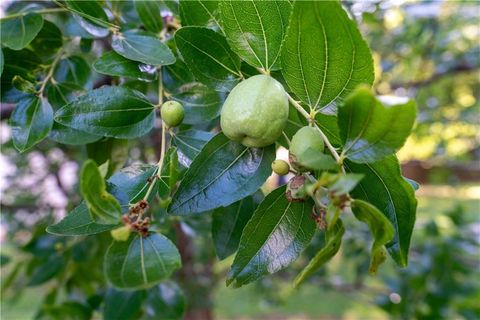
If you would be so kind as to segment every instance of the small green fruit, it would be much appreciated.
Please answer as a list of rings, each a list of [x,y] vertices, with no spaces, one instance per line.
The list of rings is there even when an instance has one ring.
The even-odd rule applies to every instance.
[[[295,169],[301,172],[312,170],[301,162],[302,155],[309,149],[315,150],[319,152],[324,152],[324,142],[318,131],[314,128],[309,126],[305,126],[297,131],[293,137],[290,144],[289,153],[289,158],[290,162]]]
[[[286,161],[278,159],[273,161],[271,166],[273,171],[274,172],[279,175],[282,176],[286,175],[288,174],[290,169],[289,165]]]
[[[183,106],[179,102],[175,101],[166,101],[161,107],[161,117],[164,123],[169,127],[175,127],[181,124],[184,118],[185,114]]]
[[[272,144],[280,137],[288,119],[288,100],[287,95],[283,87],[278,81],[271,77],[266,75],[256,75],[238,84],[230,93],[223,106],[221,113],[221,126],[224,134],[232,140],[237,141],[248,147],[263,147]]]
[[[131,229],[130,226],[126,225],[121,227],[110,231],[112,238],[117,241],[127,241],[131,233]]]

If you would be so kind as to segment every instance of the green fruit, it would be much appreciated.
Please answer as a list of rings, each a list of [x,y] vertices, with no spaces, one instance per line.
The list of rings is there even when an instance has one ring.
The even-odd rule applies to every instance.
[[[248,147],[263,147],[272,144],[280,137],[288,119],[288,100],[287,95],[281,84],[272,77],[265,75],[256,75],[238,84],[230,93],[223,106],[221,113],[221,126],[224,134],[232,140],[237,141]]]
[[[302,164],[302,155],[309,149],[311,149],[320,152],[324,152],[324,142],[318,131],[314,128],[309,126],[305,126],[297,131],[293,137],[290,144],[289,153],[289,158],[290,162],[295,169],[299,171],[307,171],[312,169]]]
[[[289,165],[286,161],[277,159],[278,160],[273,161],[271,167],[272,165],[272,171],[281,176],[286,175],[288,174],[290,169]]]
[[[161,107],[161,117],[164,123],[169,127],[175,127],[181,124],[183,120],[185,115],[183,105],[176,101],[166,101]]]
[[[117,241],[127,241],[131,233],[131,229],[130,226],[126,225],[121,227],[110,231],[112,238]]]

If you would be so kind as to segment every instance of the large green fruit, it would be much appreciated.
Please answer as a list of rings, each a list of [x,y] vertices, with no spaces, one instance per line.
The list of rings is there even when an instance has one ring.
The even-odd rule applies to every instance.
[[[241,142],[244,145],[250,147],[263,147],[272,144],[280,137],[288,119],[288,100],[287,95],[282,85],[277,81],[271,77],[266,75],[256,75],[238,84],[230,93],[223,106],[221,113],[221,126],[224,134],[232,140]]]
[[[314,128],[309,126],[305,126],[298,130],[292,138],[290,145],[289,152],[289,158],[290,162],[294,168],[298,171],[309,171],[311,168],[302,163],[302,157],[307,150],[310,149],[320,152],[324,152],[324,142],[318,131]]]

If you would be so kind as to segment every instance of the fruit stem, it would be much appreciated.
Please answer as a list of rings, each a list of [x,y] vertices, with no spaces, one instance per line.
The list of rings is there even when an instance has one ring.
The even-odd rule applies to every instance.
[[[161,143],[160,158],[157,164],[157,169],[156,173],[152,178],[149,188],[146,193],[143,199],[147,201],[157,181],[157,180],[161,179],[166,147],[166,125],[162,119],[161,129],[162,127],[161,136]],[[158,106],[161,106],[163,102],[163,84],[162,80],[161,67],[158,70],[158,77],[159,81],[158,90]]]

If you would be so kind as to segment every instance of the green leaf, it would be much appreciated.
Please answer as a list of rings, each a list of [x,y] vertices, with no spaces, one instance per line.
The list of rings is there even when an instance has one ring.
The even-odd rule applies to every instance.
[[[103,320],[116,320],[120,319],[125,320],[133,320],[137,319],[141,312],[142,303],[145,297],[145,291],[120,291],[113,288],[109,288],[105,296],[103,311]]]
[[[181,20],[183,26],[198,26],[207,27],[217,31],[219,31],[223,34],[224,33],[220,23],[219,10],[219,1],[192,0],[194,1],[180,1],[179,5]]]
[[[268,70],[277,70],[281,68],[280,63],[280,54],[281,48],[286,32],[292,7],[288,1],[221,1],[220,6],[222,24],[229,44],[235,53],[252,66]]]
[[[175,63],[175,57],[169,48],[156,37],[145,32],[141,32],[130,30],[124,33],[119,33],[112,36],[112,49],[122,56],[128,59],[141,62],[147,64],[158,66],[167,65]]]
[[[351,91],[360,83],[372,84],[374,78],[372,57],[369,49],[353,21],[349,19],[338,1],[295,1],[294,7],[286,37],[282,49],[281,57],[282,63],[282,73],[290,89],[301,101],[325,114],[335,114],[337,105]]]
[[[191,129],[192,130],[181,131],[173,135],[173,142],[177,147],[180,153],[179,156],[180,163],[186,167],[189,167],[191,163],[200,152],[207,142],[212,139],[213,135],[211,132],[197,130]]]
[[[312,202],[289,202],[285,196],[286,187],[282,186],[273,191],[264,198],[245,227],[240,240],[239,249],[227,278],[227,285],[233,284],[234,287],[239,287],[254,281],[266,274],[272,274],[282,269],[297,259],[300,254],[310,242],[317,227],[311,218],[312,208]]]
[[[348,174],[343,174],[339,176],[339,177],[333,184],[329,185],[329,192],[333,193],[335,195],[343,195],[348,193],[356,187],[363,178],[365,176],[362,174],[358,174],[346,173]]]
[[[93,160],[97,163],[103,164],[108,162],[107,171],[107,177],[111,176],[115,172],[124,166],[124,165],[128,159],[128,154],[129,150],[128,145],[128,140],[122,139],[107,138],[87,145],[87,154],[89,158]]]
[[[226,207],[221,207],[214,210],[212,217],[212,235],[217,255],[221,260],[225,259],[237,250],[244,227],[252,216],[255,210],[255,205],[252,197],[249,196]]]
[[[346,160],[344,164],[349,172],[360,173],[365,175],[360,184],[350,193],[354,198],[363,200],[371,204],[377,208],[387,217],[394,227],[395,233],[393,240],[386,245],[388,251],[397,264],[405,267],[408,263],[408,253],[415,220],[417,203],[412,186],[401,176],[400,167],[396,156],[389,156],[382,160],[371,164],[359,164]]]
[[[336,116],[332,115],[326,115],[321,113],[317,113],[315,117],[317,123],[320,128],[328,138],[332,145],[338,147],[342,145],[342,142],[340,137],[340,133],[338,125],[338,120]]]
[[[64,83],[65,82],[73,83],[81,87],[85,86],[89,80],[91,73],[90,65],[80,56],[70,56],[60,61],[54,71],[54,78],[56,82]]]
[[[177,59],[175,63],[171,65],[166,66],[162,68],[162,72],[163,82],[166,89],[170,92],[175,93],[182,89],[183,85],[195,82],[195,78],[188,68],[186,64],[181,60]]]
[[[35,268],[33,274],[29,275],[28,284],[30,286],[34,286],[42,284],[56,276],[62,271],[65,266],[66,262],[63,256],[55,253],[50,256],[45,261]]]
[[[113,224],[100,224],[95,222],[92,218],[89,212],[87,205],[83,202],[74,209],[58,223],[48,226],[46,230],[47,232],[55,235],[64,236],[76,236],[97,234],[102,232],[111,230],[117,227],[119,223]]]
[[[198,124],[207,122],[214,119],[219,116],[222,105],[222,100],[219,93],[200,83],[193,83],[189,84],[182,86],[178,93],[172,95],[171,99],[179,102],[183,104],[185,111],[185,117],[183,121],[184,124]]]
[[[83,165],[80,176],[80,191],[86,203],[91,215],[92,219],[99,224],[118,224],[121,217],[121,208],[119,203],[116,198],[107,191],[105,182],[95,162],[91,160],[87,160]]]
[[[30,44],[31,47],[42,59],[47,60],[51,59],[56,54],[58,50],[63,44],[62,34],[59,28],[53,23],[47,20],[44,20],[43,26],[39,33],[33,40]]]
[[[178,180],[178,161],[177,148],[171,146],[167,151],[165,155],[161,173],[160,177],[161,177],[158,181],[159,187],[158,185],[159,194],[161,198],[165,198],[169,196],[172,189],[175,185]]]
[[[12,128],[12,137],[15,148],[21,152],[24,152],[45,138],[49,133],[52,127],[53,121],[53,112],[52,108],[46,99],[33,96],[29,96],[26,98],[21,100],[15,108],[10,119],[10,124]]]
[[[186,307],[186,302],[182,291],[174,282],[167,282],[158,285],[148,290],[148,297],[146,303],[146,319],[156,320],[157,319],[182,319],[182,315],[184,314]]]
[[[48,101],[56,111],[57,110],[66,105],[70,102],[76,97],[80,95],[85,93],[85,89],[82,87],[74,83],[68,82],[58,83],[58,82],[48,86],[47,93]]]
[[[5,103],[18,103],[23,98],[29,97],[28,95],[18,91],[18,90],[13,87],[12,82],[14,76],[18,75],[27,80],[32,82],[36,82],[36,74],[40,67],[41,61],[37,54],[26,48],[19,51],[12,50],[6,47],[2,49],[4,57],[4,69],[0,78],[1,82],[1,101]]]
[[[31,94],[35,94],[36,93],[36,89],[34,84],[29,81],[24,79],[20,76],[17,75],[13,77],[12,82],[13,86],[18,90],[23,92]]]
[[[3,51],[0,47],[0,75],[2,75],[4,67],[5,62],[4,59]]]
[[[261,149],[257,148],[248,148],[237,142],[229,140],[223,133],[219,133],[207,143],[191,164],[176,192],[169,207],[169,213],[177,215],[190,215],[207,211],[222,206],[226,206],[254,193],[265,181],[271,173],[271,163],[275,157],[275,150],[274,145]]]
[[[115,185],[123,191],[128,197],[131,203],[135,203],[142,199],[145,195],[148,189],[149,185],[147,182],[148,178],[156,174],[157,166],[145,165],[140,166],[136,165],[127,167],[116,173],[108,179],[109,182]],[[152,201],[156,193],[154,188],[154,190],[147,201]]]
[[[134,90],[123,87],[104,87],[91,91],[58,110],[55,114],[55,121],[66,126],[95,135],[100,135],[117,138],[134,138],[142,136],[150,131],[154,124],[154,116],[153,107],[142,94]]]
[[[155,33],[161,32],[163,28],[163,19],[161,13],[161,9],[160,2],[157,1],[141,0],[134,1],[135,8],[137,12],[140,19],[144,25],[146,29]]]
[[[334,256],[339,251],[341,244],[342,238],[345,232],[345,229],[342,220],[338,219],[335,225],[328,230],[325,234],[325,239],[326,241],[324,246],[312,259],[309,263],[294,280],[294,286],[297,287],[301,284]]]
[[[354,214],[357,219],[367,224],[373,237],[373,243],[371,249],[371,261],[369,271],[371,274],[375,274],[379,265],[378,257],[382,255],[383,246],[390,241],[391,241],[394,236],[394,229],[390,221],[377,208],[366,201],[356,199],[351,202],[351,207]]]
[[[220,34],[208,28],[196,27],[184,27],[176,31],[175,36],[175,41],[178,49],[187,65],[198,80],[208,86],[222,92],[229,91],[238,83],[242,76],[240,69],[240,60],[231,50],[225,38]]]
[[[379,100],[377,100],[371,90],[367,87],[361,86],[352,93],[339,108],[338,113],[338,120],[341,136],[344,144],[343,148],[342,155],[353,161],[360,163],[370,163],[380,160],[386,156],[395,153],[405,142],[412,129],[416,116],[416,106],[413,100],[394,98],[389,99],[393,104],[384,104]]]
[[[109,283],[117,288],[124,289],[138,289],[150,287],[164,280],[170,276],[173,271],[181,267],[181,261],[179,252],[173,243],[168,239],[162,235],[157,233],[152,233],[145,237],[136,234],[130,236],[129,240],[120,242],[114,241],[105,254],[104,268],[104,272]]]
[[[338,171],[340,167],[333,158],[333,157],[327,154],[323,153],[309,147],[305,152],[301,153],[297,158],[297,161],[307,168],[311,168],[314,170],[318,170],[323,171],[327,170]]]
[[[0,40],[1,44],[14,50],[19,50],[25,47],[35,38],[42,28],[44,21],[41,15],[34,13],[30,13],[13,18],[0,20]]]
[[[109,31],[108,27],[110,26],[107,15],[101,6],[97,1],[67,0],[66,0],[67,8],[76,14],[73,15],[75,19],[81,26],[84,29],[89,33],[96,37],[104,37],[108,35]]]
[[[153,66],[144,64],[134,61],[125,58],[113,51],[110,51],[105,53],[95,61],[92,65],[93,69],[97,72],[103,74],[115,76],[135,78],[136,79],[146,81],[151,81],[155,80],[157,75],[156,70]]]

